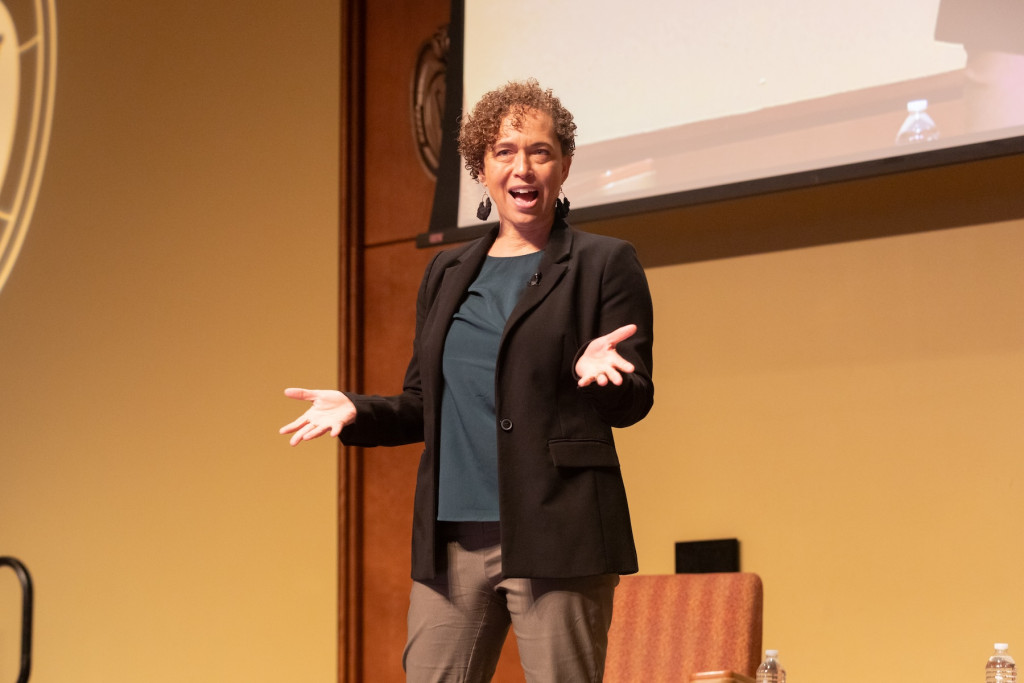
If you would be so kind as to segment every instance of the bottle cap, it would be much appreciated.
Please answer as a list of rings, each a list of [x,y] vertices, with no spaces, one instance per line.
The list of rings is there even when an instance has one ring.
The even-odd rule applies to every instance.
[[[1008,650],[1008,644],[1004,643],[996,643],[995,642],[994,647],[995,650],[1004,651]]]
[[[774,649],[767,649],[765,652],[766,657],[771,657],[773,658],[778,656],[778,650]]]
[[[928,105],[928,99],[919,99],[907,102],[907,112],[922,112],[926,110]]]

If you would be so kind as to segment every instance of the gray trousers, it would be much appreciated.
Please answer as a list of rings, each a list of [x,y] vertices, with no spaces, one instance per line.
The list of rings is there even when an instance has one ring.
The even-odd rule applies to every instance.
[[[411,590],[407,642],[403,658],[407,683],[485,683],[492,680],[510,624],[516,635],[520,658],[528,683],[598,683],[602,681],[614,592],[620,578],[616,574],[566,579],[502,579],[498,523],[482,522],[442,523],[447,543],[448,573],[429,582],[414,582]]]

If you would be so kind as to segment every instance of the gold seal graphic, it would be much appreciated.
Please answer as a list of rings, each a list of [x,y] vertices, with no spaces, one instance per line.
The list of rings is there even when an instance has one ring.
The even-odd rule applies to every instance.
[[[445,80],[450,43],[447,26],[438,29],[436,33],[422,45],[416,62],[412,83],[412,127],[419,159],[430,178],[436,178],[439,161],[443,130],[442,129],[446,89]]]
[[[49,142],[53,109],[56,68],[56,18],[54,0],[0,0],[0,291],[7,281],[24,241],[35,205]]]

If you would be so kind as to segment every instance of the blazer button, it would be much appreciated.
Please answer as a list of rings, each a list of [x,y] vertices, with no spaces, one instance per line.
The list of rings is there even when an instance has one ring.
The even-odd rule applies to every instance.
[[[507,432],[512,430],[513,424],[511,420],[507,418],[500,420],[500,426],[502,430]]]

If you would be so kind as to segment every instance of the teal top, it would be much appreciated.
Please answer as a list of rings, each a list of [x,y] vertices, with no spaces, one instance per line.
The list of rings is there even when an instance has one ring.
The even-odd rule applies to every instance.
[[[495,408],[495,370],[500,341],[507,321],[530,278],[536,273],[543,252],[511,257],[487,257],[477,278],[469,288],[448,332],[443,353],[444,387],[441,408],[440,455],[438,519],[442,521],[499,521],[497,446],[497,430]]]

